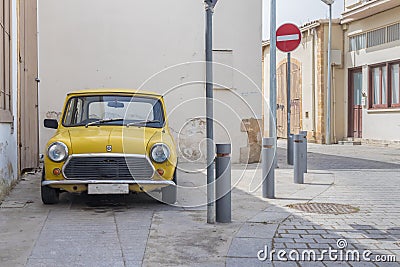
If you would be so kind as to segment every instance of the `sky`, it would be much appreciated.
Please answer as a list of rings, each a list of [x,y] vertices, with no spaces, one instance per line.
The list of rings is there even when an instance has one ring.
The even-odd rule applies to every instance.
[[[328,6],[320,0],[276,0],[277,6],[277,27],[287,22],[290,22],[300,26],[308,22],[323,18],[328,18],[329,16]],[[270,16],[270,0],[263,0],[263,40],[268,40],[269,38],[270,22],[269,24]],[[336,0],[332,6],[332,10],[333,18],[339,18],[344,8],[344,0]]]

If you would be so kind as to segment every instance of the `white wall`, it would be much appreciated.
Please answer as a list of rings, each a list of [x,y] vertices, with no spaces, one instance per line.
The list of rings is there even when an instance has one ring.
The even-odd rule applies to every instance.
[[[166,96],[167,110],[171,112],[170,125],[177,132],[193,117],[205,116],[205,99],[193,99],[205,95],[204,85],[200,82],[170,90],[179,85],[204,80],[204,64],[194,64],[181,66],[167,70],[147,81],[153,75],[173,65],[204,60],[204,36],[205,14],[203,1],[159,1],[119,0],[115,1],[103,0],[40,0],[39,5],[39,68],[41,79],[39,94],[39,108],[41,125],[44,118],[54,117],[60,112],[66,93],[74,89],[97,88],[138,88],[145,82],[143,89],[163,93],[169,92]],[[234,162],[239,160],[239,148],[247,145],[247,135],[240,131],[240,119],[254,117],[261,118],[261,76],[261,13],[262,9],[261,0],[251,1],[243,8],[239,0],[220,0],[216,7],[214,17],[214,50],[232,50],[232,57],[223,63],[232,62],[233,67],[247,74],[254,84],[237,72],[216,66],[215,81],[227,82],[226,75],[232,75],[233,90],[216,90],[215,96],[229,106],[225,108],[216,104],[216,119],[222,121],[232,137]],[[40,127],[40,146],[42,150],[46,141],[54,131]],[[227,141],[224,133],[216,131],[217,141]],[[248,107],[254,110],[254,115]]]
[[[8,123],[0,123],[0,197],[18,177],[17,150],[17,112],[17,60],[17,23],[16,0],[12,1],[12,40],[12,47],[11,55],[12,63],[12,106],[14,121],[12,124]]]

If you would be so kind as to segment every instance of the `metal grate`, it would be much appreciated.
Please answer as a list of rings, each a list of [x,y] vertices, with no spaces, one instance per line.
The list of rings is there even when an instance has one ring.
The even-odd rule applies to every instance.
[[[64,175],[66,179],[74,179],[83,180],[88,179],[111,180],[122,180],[143,179],[148,180],[152,178],[154,173],[154,169],[152,165],[146,157],[109,157],[105,156],[91,157],[76,157],[72,156],[68,161],[64,169]]]
[[[299,203],[297,204],[293,204],[287,205],[287,207],[298,210],[308,213],[329,214],[345,214],[358,212],[360,210],[357,208],[349,205],[330,203]]]

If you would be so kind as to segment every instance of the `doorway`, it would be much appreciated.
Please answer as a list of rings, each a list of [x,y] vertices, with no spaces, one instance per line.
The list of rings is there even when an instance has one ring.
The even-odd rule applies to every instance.
[[[348,115],[349,113],[348,124],[348,136],[356,138],[362,138],[362,80],[363,76],[361,67],[356,69],[349,70],[349,110]]]
[[[19,62],[19,148],[20,172],[39,167],[38,132],[38,75],[38,57],[37,34],[37,1],[27,1],[19,0],[19,23],[18,28],[19,50],[18,49]]]
[[[287,138],[287,62],[280,65],[277,69],[277,135],[278,138]],[[290,129],[292,134],[298,134],[301,128],[301,117],[302,95],[301,70],[299,65],[295,62],[291,62],[291,125]]]

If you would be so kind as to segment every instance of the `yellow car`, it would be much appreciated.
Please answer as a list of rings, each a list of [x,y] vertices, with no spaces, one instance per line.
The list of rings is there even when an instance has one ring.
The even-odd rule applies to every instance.
[[[176,203],[176,172],[177,160],[176,147],[172,136],[169,130],[163,97],[154,93],[135,90],[117,89],[96,89],[78,91],[68,94],[64,106],[60,121],[49,119],[44,120],[44,127],[57,129],[56,133],[47,143],[45,153],[41,187],[42,200],[44,204],[54,204],[58,202],[60,192],[99,194],[128,194],[132,192],[148,192],[161,189],[163,202]]]

